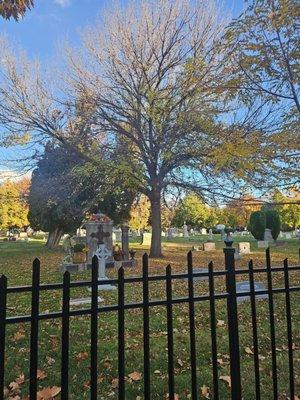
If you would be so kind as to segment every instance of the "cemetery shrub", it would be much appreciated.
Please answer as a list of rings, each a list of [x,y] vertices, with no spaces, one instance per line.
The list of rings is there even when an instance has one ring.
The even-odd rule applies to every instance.
[[[277,240],[278,237],[280,232],[281,227],[281,223],[279,213],[275,210],[267,210],[265,211],[266,219],[266,228],[270,229],[271,231],[272,236],[274,240]]]
[[[252,234],[256,240],[264,240],[264,234],[266,226],[266,216],[265,212],[261,211],[254,211],[250,216],[250,220],[249,224],[248,229]]]
[[[74,253],[77,253],[84,252],[86,246],[84,244],[78,243],[74,245],[73,248]]]

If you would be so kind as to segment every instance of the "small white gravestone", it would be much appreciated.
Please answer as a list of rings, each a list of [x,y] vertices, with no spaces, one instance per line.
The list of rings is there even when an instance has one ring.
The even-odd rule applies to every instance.
[[[184,223],[183,228],[183,237],[188,238],[189,237],[188,228],[186,224],[187,223]]]
[[[115,234],[115,241],[117,242],[121,242],[122,240],[122,232],[121,228],[117,228],[119,229],[113,229],[113,233]]]
[[[213,234],[212,229],[209,229],[209,239],[212,240],[213,240]]]
[[[289,232],[285,233],[285,238],[287,239],[291,239],[291,233],[287,233]]]
[[[166,237],[166,234],[163,230],[161,233],[161,237]]]
[[[239,242],[238,245],[238,252],[241,254],[250,254],[250,243],[248,242]]]
[[[144,232],[143,235],[143,240],[142,245],[146,245],[149,246],[151,245],[152,233],[146,232]]]
[[[99,264],[98,277],[99,281],[108,280],[108,279],[105,274],[106,262],[106,260],[110,258],[112,254],[113,253],[109,250],[108,250],[105,244],[100,244],[97,250],[97,251],[93,254],[97,256]],[[102,285],[98,285],[98,290],[115,290],[116,288],[115,286],[108,284],[100,284]]]
[[[269,243],[273,243],[274,241],[273,237],[272,236],[271,229],[266,228],[264,234],[264,241]]]
[[[202,235],[206,235],[207,233],[207,229],[205,228],[201,228],[201,231],[200,231]],[[210,231],[212,231],[211,228]]]
[[[205,242],[207,243],[203,243],[203,251],[212,251],[216,250],[215,243],[213,242]]]

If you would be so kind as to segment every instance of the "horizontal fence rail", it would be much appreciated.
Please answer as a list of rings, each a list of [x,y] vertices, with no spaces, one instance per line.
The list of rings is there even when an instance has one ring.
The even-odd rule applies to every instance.
[[[275,400],[279,397],[278,386],[275,319],[274,312],[274,295],[284,294],[286,317],[289,382],[289,399],[295,399],[295,385],[293,331],[291,303],[291,293],[300,292],[300,286],[290,286],[290,273],[300,271],[300,265],[290,267],[286,258],[282,267],[271,267],[270,249],[266,249],[266,267],[254,268],[252,260],[247,268],[235,269],[234,248],[224,248],[225,270],[216,270],[212,262],[208,266],[208,272],[195,272],[193,268],[192,251],[187,254],[187,273],[172,274],[171,265],[167,266],[165,275],[149,275],[148,255],[144,253],[142,276],[125,277],[123,268],[118,269],[118,279],[98,280],[98,261],[95,256],[92,263],[91,280],[71,281],[69,272],[64,273],[62,283],[40,284],[40,261],[36,258],[33,263],[32,285],[8,287],[6,276],[0,276],[0,400],[4,400],[6,339],[6,325],[30,322],[29,396],[29,400],[36,400],[38,384],[37,380],[38,360],[39,323],[44,320],[61,319],[61,399],[69,399],[70,318],[77,316],[90,316],[90,399],[97,399],[99,387],[98,378],[98,318],[100,313],[117,312],[118,370],[118,400],[126,400],[125,349],[125,335],[126,331],[125,311],[137,309],[142,310],[143,326],[143,392],[145,400],[152,399],[150,364],[150,311],[152,307],[162,306],[166,307],[167,335],[167,368],[169,400],[175,400],[174,348],[173,305],[188,304],[189,336],[190,347],[189,351],[191,382],[191,399],[195,400],[199,399],[197,349],[195,317],[196,317],[195,303],[205,302],[209,305],[210,321],[208,332],[211,340],[211,359],[213,390],[213,399],[221,399],[219,385],[216,302],[223,299],[227,304],[229,352],[231,387],[231,399],[242,400],[241,365],[238,310],[240,297],[249,297],[251,312],[253,355],[255,382],[255,399],[261,399],[261,381],[259,363],[259,345],[256,298],[262,295],[268,295],[268,301],[271,353],[272,381],[272,395]],[[7,297],[12,294],[31,293],[31,313],[26,315],[7,316]],[[55,290],[62,290],[62,306],[60,311],[40,313],[40,293]],[[72,288],[91,287],[91,307],[74,310],[70,308],[70,292]],[[98,306],[98,287],[107,283],[117,285],[117,304]],[[142,302],[125,303],[126,286],[133,283],[142,283]],[[151,300],[149,293],[150,282],[163,282],[165,298]],[[187,297],[173,297],[172,282],[182,279],[186,279]],[[208,294],[196,296],[194,290],[195,278],[206,277],[208,281]],[[245,274],[249,280],[250,290],[246,292],[236,292],[236,277]],[[255,290],[255,275],[265,273],[267,278],[267,288],[263,290]],[[226,290],[216,294],[215,278],[225,277]],[[277,273],[282,273],[284,285],[278,288],[273,286],[273,275]]]

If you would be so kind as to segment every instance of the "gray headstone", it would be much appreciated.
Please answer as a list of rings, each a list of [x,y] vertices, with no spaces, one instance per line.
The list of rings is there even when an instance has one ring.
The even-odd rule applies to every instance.
[[[194,276],[193,279],[195,281],[207,281],[209,279],[208,276]],[[193,273],[208,273],[208,269],[202,268],[194,268],[193,271]],[[187,278],[186,280],[188,280]]]
[[[90,304],[91,302],[91,297],[87,297],[89,298],[84,298],[70,299],[70,306],[73,306],[85,304]],[[100,297],[98,297],[98,302],[103,302],[104,300]]]
[[[236,285],[236,291],[237,293],[241,293],[250,292],[250,285],[249,281],[245,281],[243,282],[237,282]],[[266,288],[264,284],[259,282],[255,282],[254,284],[255,292],[262,290],[266,290]],[[242,297],[237,297],[237,301],[240,302],[250,300],[250,296],[240,296]],[[256,299],[267,299],[269,295],[265,294],[260,294],[255,296]]]
[[[264,241],[266,241],[270,243],[274,242],[274,240],[272,236],[271,229],[266,228],[264,234]]]
[[[112,236],[113,221],[101,214],[99,214],[99,221],[89,221],[85,223],[86,233],[87,234],[86,239],[88,249],[87,258],[87,263],[91,264],[93,256],[97,250],[100,244],[105,244],[107,249],[112,252],[113,243]],[[112,257],[106,262],[113,261]]]
[[[257,247],[260,248],[267,248],[268,246],[268,242],[266,241],[257,241]]]

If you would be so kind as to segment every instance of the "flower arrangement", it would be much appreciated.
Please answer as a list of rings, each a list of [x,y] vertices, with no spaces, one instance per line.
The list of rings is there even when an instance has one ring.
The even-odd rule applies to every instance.
[[[73,253],[87,253],[89,249],[88,248],[85,244],[79,243],[77,243],[72,247]]]
[[[91,214],[88,218],[89,221],[104,223],[107,223],[111,221],[111,219],[107,216],[103,214]]]
[[[85,263],[86,261],[86,253],[87,253],[89,249],[88,248],[85,244],[81,243],[76,243],[73,247],[72,245],[72,249],[73,257],[72,255],[73,263],[78,264]]]
[[[124,260],[124,253],[122,249],[119,245],[115,245],[114,247],[113,245],[113,257],[115,261],[120,261]]]

